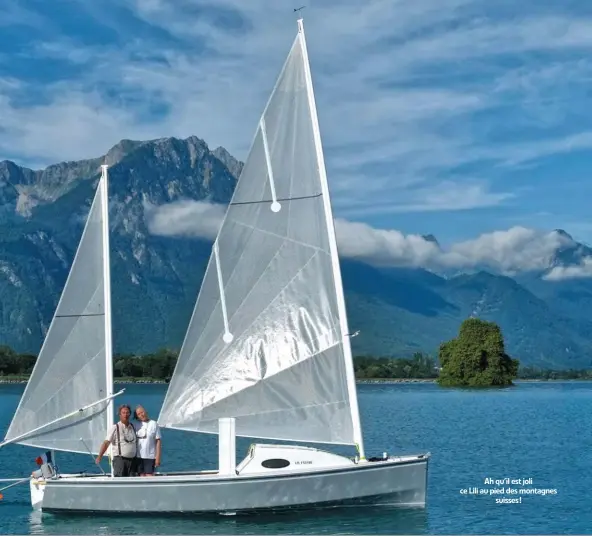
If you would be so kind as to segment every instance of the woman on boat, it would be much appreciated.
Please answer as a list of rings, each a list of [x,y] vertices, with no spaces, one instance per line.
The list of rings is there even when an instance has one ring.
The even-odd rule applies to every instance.
[[[134,415],[135,421],[134,426],[138,440],[136,467],[137,474],[141,476],[148,476],[153,475],[156,467],[160,466],[161,456],[161,437],[160,428],[156,421],[151,420],[146,410],[141,405],[137,405]]]

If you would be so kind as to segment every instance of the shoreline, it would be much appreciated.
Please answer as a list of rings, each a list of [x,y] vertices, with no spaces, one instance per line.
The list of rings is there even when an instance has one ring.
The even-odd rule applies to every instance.
[[[414,383],[412,384],[435,383],[437,378],[375,378],[377,379],[357,379],[355,384],[399,384],[403,383],[407,384]],[[158,380],[138,378],[129,378],[127,379],[115,379],[113,384],[167,384],[166,380]],[[573,381],[592,381],[592,379],[583,378],[561,379],[523,379],[517,378],[513,382],[550,382]],[[24,379],[0,378],[0,384],[26,384],[29,379]]]
[[[406,383],[430,383],[435,382],[435,379],[399,379],[396,378],[392,379],[366,379],[356,380],[356,384],[383,384]],[[114,380],[114,384],[167,384],[167,382],[163,380],[146,380],[138,378],[140,379],[118,380]],[[29,380],[21,379],[0,379],[0,384],[26,384]]]
[[[113,383],[116,384],[167,384],[166,380],[147,380],[140,378],[130,378],[123,380],[119,379],[115,379]],[[10,379],[0,378],[0,384],[26,384],[28,381],[28,379],[16,379],[8,378]]]

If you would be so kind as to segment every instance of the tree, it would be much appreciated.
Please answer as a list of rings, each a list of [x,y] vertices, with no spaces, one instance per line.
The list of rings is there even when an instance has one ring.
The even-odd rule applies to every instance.
[[[4,345],[0,345],[0,374],[5,375],[15,375],[20,373],[20,367],[17,358],[17,354],[10,348]]]
[[[469,318],[463,322],[460,328],[458,337],[442,344],[439,353],[439,360],[442,368],[437,382],[443,386],[467,386],[471,387],[502,386],[512,385],[512,380],[516,378],[518,373],[519,361],[508,356],[505,352],[503,336],[500,328],[497,324],[474,318]]]

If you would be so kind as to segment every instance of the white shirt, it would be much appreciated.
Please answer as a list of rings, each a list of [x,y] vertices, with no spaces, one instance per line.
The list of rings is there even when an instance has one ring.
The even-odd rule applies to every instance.
[[[120,456],[130,458],[137,456],[135,427],[132,427],[129,423],[127,427],[120,422],[118,422],[112,426],[107,435],[106,440],[111,442],[113,456]],[[117,432],[119,429],[119,435]]]
[[[134,422],[134,428],[135,428],[138,440],[138,451],[137,456],[144,459],[156,459],[156,440],[161,439],[160,428],[155,420],[150,420],[148,421],[138,421]]]

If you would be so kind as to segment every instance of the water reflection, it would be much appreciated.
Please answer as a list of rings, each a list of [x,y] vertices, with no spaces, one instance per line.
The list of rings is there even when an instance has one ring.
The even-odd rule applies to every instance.
[[[180,516],[99,516],[88,514],[73,515],[32,512],[29,517],[30,534],[210,534],[423,534],[427,533],[427,508],[405,508],[390,506],[353,506],[314,510],[251,515],[221,516],[198,516],[194,515]]]
[[[30,526],[29,533],[32,534],[44,534],[42,519],[42,512],[38,510],[33,510],[29,515],[29,528]]]

